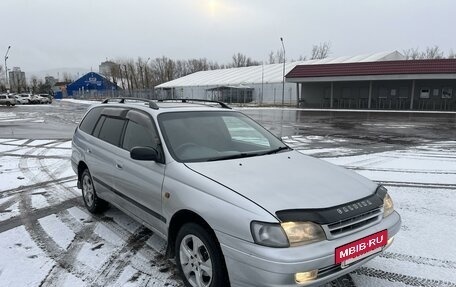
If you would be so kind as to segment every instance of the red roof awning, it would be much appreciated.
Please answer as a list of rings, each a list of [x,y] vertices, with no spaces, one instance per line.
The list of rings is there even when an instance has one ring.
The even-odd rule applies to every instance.
[[[430,60],[410,60],[390,61],[368,62],[349,63],[329,64],[305,65],[298,65],[287,74],[286,78],[290,79],[295,78],[318,77],[356,76],[383,75],[417,74],[456,74],[456,59],[434,59]]]

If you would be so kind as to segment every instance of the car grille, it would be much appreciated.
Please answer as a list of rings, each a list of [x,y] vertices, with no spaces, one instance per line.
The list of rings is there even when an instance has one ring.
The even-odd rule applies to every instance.
[[[373,225],[379,222],[382,218],[384,208],[380,207],[369,211],[347,219],[336,222],[330,223],[331,224],[322,225],[328,239],[333,239],[348,235],[355,232]]]

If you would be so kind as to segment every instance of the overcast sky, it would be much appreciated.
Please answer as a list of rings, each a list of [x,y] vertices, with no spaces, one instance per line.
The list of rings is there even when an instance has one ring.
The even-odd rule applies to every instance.
[[[27,72],[66,67],[73,67],[98,70],[98,64],[106,59],[168,56],[177,59],[199,58],[203,57],[222,63],[229,63],[234,52],[241,52],[259,61],[267,59],[269,51],[281,49],[280,37],[284,37],[287,59],[296,59],[301,55],[309,55],[312,45],[327,41],[331,42],[331,56],[347,56],[391,50],[401,50],[408,48],[438,45],[446,53],[452,48],[456,53],[456,0],[311,0],[152,0],[0,0],[0,51],[2,58],[7,48],[11,44],[8,67],[18,66]]]

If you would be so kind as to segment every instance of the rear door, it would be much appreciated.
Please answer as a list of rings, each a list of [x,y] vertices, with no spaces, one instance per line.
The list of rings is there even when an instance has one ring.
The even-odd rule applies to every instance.
[[[115,156],[116,176],[114,180],[114,185],[125,205],[129,206],[129,210],[134,212],[136,216],[155,228],[160,232],[164,233],[165,225],[165,220],[162,214],[162,186],[165,170],[165,164],[153,161],[141,161],[131,159],[130,154],[131,149],[135,147],[150,147],[155,149],[163,156],[156,126],[152,117],[143,111],[132,109],[126,115],[127,120],[121,146],[122,148]]]
[[[121,137],[123,131],[126,123],[125,115],[128,109],[118,108],[108,108],[103,108],[96,124],[92,132],[93,137],[88,137],[85,147],[86,161],[92,176],[98,195],[102,198],[108,201],[112,201],[116,199],[114,192],[114,180],[116,169],[114,155],[120,151]],[[85,123],[83,122],[81,126]]]

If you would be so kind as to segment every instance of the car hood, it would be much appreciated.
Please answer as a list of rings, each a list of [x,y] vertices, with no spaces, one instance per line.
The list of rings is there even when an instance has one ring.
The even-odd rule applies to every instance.
[[[237,193],[247,198],[274,214],[277,211],[291,209],[308,209],[332,207],[363,198],[373,194],[377,188],[377,184],[353,172],[329,163],[300,153],[296,151],[290,151],[271,155],[258,156],[239,159],[192,163],[186,163],[187,167],[196,172],[227,187]]]

